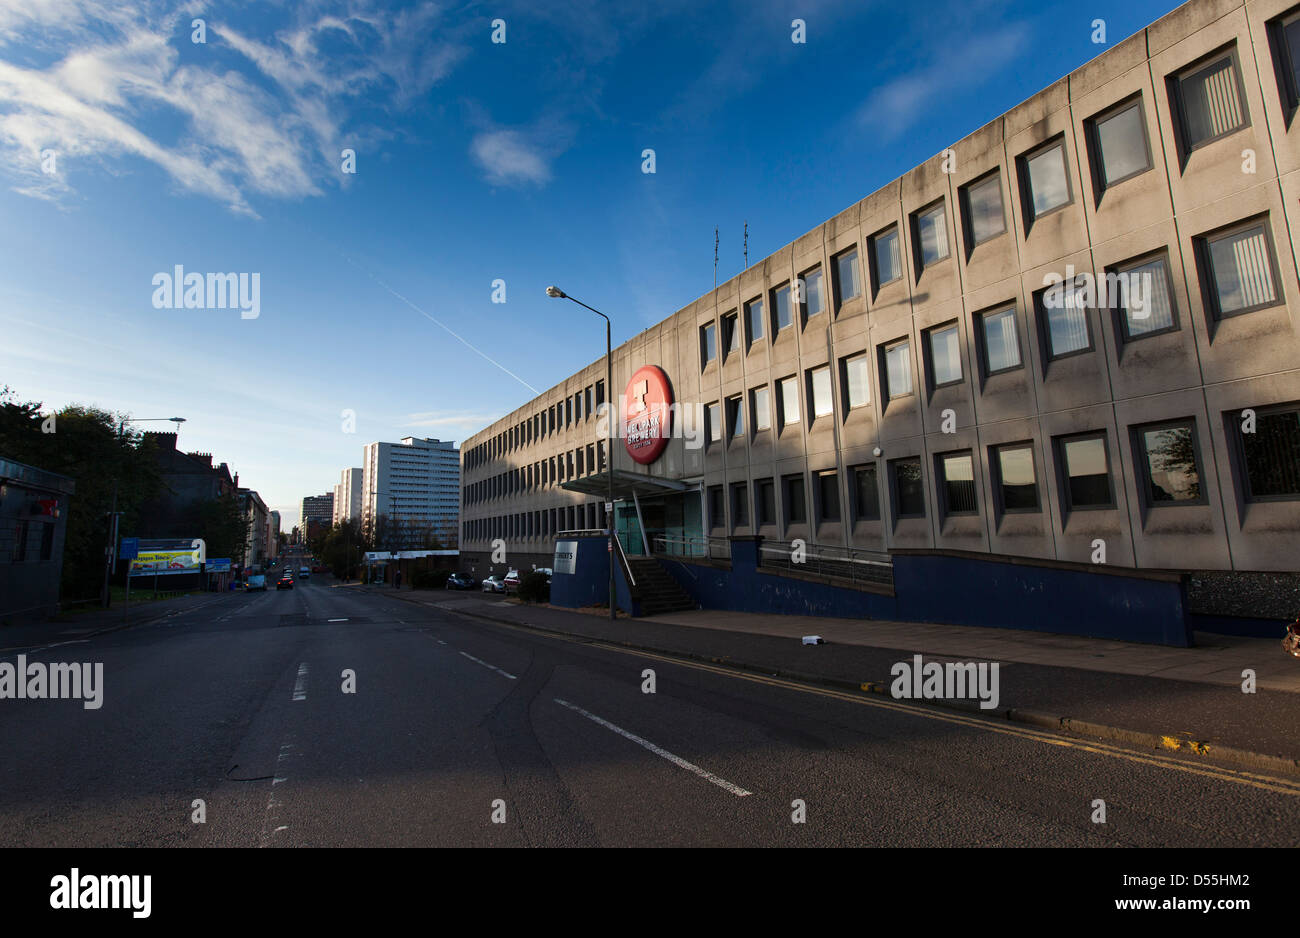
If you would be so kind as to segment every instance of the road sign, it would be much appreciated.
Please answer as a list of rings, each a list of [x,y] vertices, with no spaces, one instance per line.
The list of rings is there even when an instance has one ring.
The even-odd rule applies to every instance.
[[[232,562],[230,558],[218,558],[216,559],[207,559],[205,569],[207,573],[222,573],[231,572]]]
[[[128,560],[133,560],[138,556],[139,550],[139,538],[132,537],[130,538],[124,537],[120,539],[119,548],[119,559]]]

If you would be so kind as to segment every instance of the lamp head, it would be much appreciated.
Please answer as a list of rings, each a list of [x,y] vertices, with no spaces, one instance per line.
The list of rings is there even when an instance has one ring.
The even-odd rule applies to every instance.
[[[556,298],[566,298],[566,294],[556,286],[552,285],[547,287],[546,292],[549,297]]]

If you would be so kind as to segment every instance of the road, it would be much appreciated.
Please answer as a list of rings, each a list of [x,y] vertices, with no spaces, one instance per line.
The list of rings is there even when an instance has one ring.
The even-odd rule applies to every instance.
[[[527,846],[668,845],[966,846],[1293,846],[1300,831],[1300,782],[1216,768],[864,695],[809,687],[494,625],[317,577],[289,591],[198,597],[187,611],[150,624],[26,653],[31,662],[103,662],[104,698],[98,710],[74,700],[0,700],[0,845],[269,846],[404,845]],[[645,669],[654,670],[655,694],[643,693]],[[1105,823],[1096,823],[1098,800],[1105,802]]]

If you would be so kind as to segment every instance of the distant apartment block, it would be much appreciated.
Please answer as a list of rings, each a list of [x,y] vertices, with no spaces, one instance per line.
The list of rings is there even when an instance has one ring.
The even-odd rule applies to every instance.
[[[337,524],[352,518],[360,518],[362,511],[362,498],[364,470],[360,467],[342,470],[340,482],[334,486],[333,523]]]
[[[313,522],[321,524],[328,528],[333,523],[334,496],[331,492],[323,495],[303,497],[301,505],[301,525],[305,528],[308,524]]]
[[[360,498],[362,523],[370,528],[378,517],[394,519],[407,531],[428,530],[445,546],[456,544],[459,526],[460,480],[460,454],[454,442],[406,437],[397,443],[373,442],[364,447]]]

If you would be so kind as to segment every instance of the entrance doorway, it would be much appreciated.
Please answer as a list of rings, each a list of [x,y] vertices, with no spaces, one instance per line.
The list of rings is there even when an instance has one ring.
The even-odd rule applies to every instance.
[[[693,538],[703,535],[702,512],[698,492],[686,492],[643,497],[639,498],[642,527],[638,523],[636,503],[630,499],[619,502],[616,516],[618,524],[617,533],[626,554],[635,556],[644,555],[647,542],[653,552],[656,538]]]

